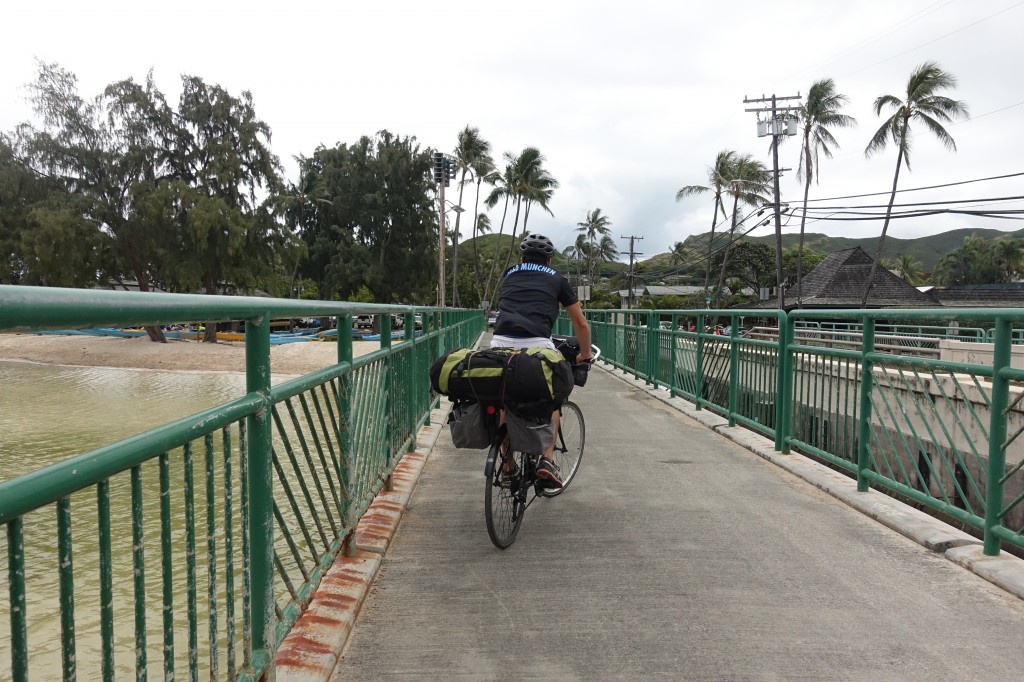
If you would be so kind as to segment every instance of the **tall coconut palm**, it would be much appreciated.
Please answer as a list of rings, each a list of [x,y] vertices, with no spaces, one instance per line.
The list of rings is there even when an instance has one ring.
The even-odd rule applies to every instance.
[[[714,206],[710,237],[708,243],[708,252],[705,281],[705,290],[709,288],[713,244],[719,211],[724,219],[728,218],[722,200],[722,194],[726,179],[731,173],[730,168],[735,164],[736,151],[724,150],[717,154],[714,165],[707,169],[708,185],[692,185],[684,186],[676,192],[676,201],[710,192],[714,192]]]
[[[584,222],[577,223],[576,231],[583,233],[589,247],[587,251],[587,268],[588,282],[593,283],[593,264],[597,251],[597,244],[600,239],[611,234],[610,226],[611,222],[607,216],[602,214],[600,208],[596,208],[592,211],[588,211]]]
[[[509,247],[502,272],[509,266],[516,246],[520,217],[523,217],[524,229],[532,206],[537,205],[550,214],[549,202],[558,183],[543,166],[544,157],[535,147],[527,147],[518,155],[505,152],[506,169],[489,196],[486,203],[490,208],[503,198],[506,202],[506,214],[510,199],[515,202],[515,213],[512,231],[513,240]],[[485,293],[496,293],[499,281],[493,281],[499,246],[496,245],[495,256]],[[503,214],[502,229],[506,218]]]
[[[911,145],[911,122],[921,122],[949,150],[956,150],[956,143],[941,124],[969,116],[966,103],[936,93],[956,87],[956,77],[942,70],[935,62],[926,62],[915,69],[908,79],[905,100],[892,95],[882,95],[874,101],[875,114],[881,116],[884,109],[892,110],[892,114],[875,133],[865,149],[867,158],[885,149],[890,140],[898,147],[897,163],[890,197],[875,259],[865,286],[862,302],[862,308],[866,306],[881,256],[895,198],[901,168],[905,162],[909,172]]]
[[[475,174],[482,160],[489,159],[490,143],[480,137],[479,129],[467,126],[457,135],[457,144],[454,150],[454,154],[457,166],[460,170],[458,207],[462,207],[463,196],[468,174],[472,178]],[[453,280],[452,303],[456,307],[460,306],[458,287],[458,258],[461,216],[464,211],[459,210],[456,214],[455,226],[453,239],[452,276]],[[479,199],[479,184],[476,198]]]
[[[732,198],[733,202],[729,237],[725,247],[715,294],[716,299],[724,285],[725,275],[730,251],[735,238],[736,228],[743,223],[739,216],[740,207],[752,207],[772,201],[768,195],[771,188],[771,172],[759,161],[749,154],[735,156],[734,162],[728,169],[728,175],[724,178],[723,193]]]
[[[580,233],[576,238],[575,242],[566,247],[563,251],[563,255],[569,262],[571,267],[575,262],[576,275],[575,282],[578,287],[581,282],[581,265],[586,255],[587,249],[586,236]]]
[[[476,237],[483,232],[491,232],[490,218],[485,214],[480,214],[479,209],[481,187],[484,182],[488,182],[495,170],[494,161],[488,152],[477,158],[472,167],[476,180],[476,192],[474,206],[473,239],[473,254],[474,266],[473,280],[479,293],[483,295],[479,269],[479,249]]]
[[[800,107],[800,117],[802,121],[802,145],[797,175],[804,183],[803,209],[801,218],[797,267],[797,303],[801,301],[801,284],[803,272],[803,258],[807,204],[812,177],[818,183],[820,170],[819,154],[832,159],[834,148],[838,150],[839,146],[829,128],[845,128],[855,126],[856,122],[853,117],[840,113],[840,109],[849,102],[849,98],[836,92],[836,86],[831,78],[815,81],[810,88],[806,100]]]
[[[619,255],[619,251],[613,238],[609,235],[604,235],[595,247],[594,258],[600,263],[615,261]]]
[[[896,266],[899,272],[899,278],[911,285],[917,285],[922,278],[921,262],[914,260],[912,256],[908,254],[901,254]]]

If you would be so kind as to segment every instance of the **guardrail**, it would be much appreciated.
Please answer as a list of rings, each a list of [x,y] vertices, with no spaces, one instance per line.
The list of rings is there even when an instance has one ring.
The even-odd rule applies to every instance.
[[[879,320],[933,320],[935,310],[826,310],[785,312],[760,310],[587,310],[595,341],[610,364],[693,402],[697,410],[708,409],[774,440],[776,449],[787,454],[793,449],[819,458],[854,477],[861,492],[873,486],[969,528],[983,538],[985,554],[998,555],[1002,543],[1024,549],[1024,442],[1018,438],[1024,431],[1024,369],[1012,367],[1013,343],[1024,326],[1024,311],[1017,309],[960,309],[942,311],[945,320],[991,322],[992,358],[965,362],[940,361],[925,344],[903,345],[900,336],[878,334]],[[751,333],[739,327],[744,320],[775,324],[775,335]],[[813,330],[848,323],[845,341]],[[720,322],[729,334],[707,328],[708,321]]]
[[[472,344],[485,327],[481,311],[269,299],[0,286],[0,332],[224,321],[245,321],[246,394],[238,399],[10,481],[0,483],[0,526],[6,536],[7,589],[0,594],[0,611],[7,606],[9,629],[0,628],[1,678],[28,681],[37,649],[49,649],[59,658],[63,679],[146,678],[149,668],[159,664],[164,680],[186,671],[189,678],[257,680],[267,671],[275,650],[312,596],[335,556],[346,550],[357,522],[405,452],[415,448],[416,432],[436,403],[429,389],[428,368],[434,358],[452,348]],[[271,387],[270,318],[337,317],[337,363],[312,374]],[[353,359],[352,315],[381,314],[381,349]],[[49,606],[60,616],[59,644],[45,625],[49,613],[32,613],[29,596],[54,590]],[[74,516],[96,530],[84,544],[71,536]],[[404,338],[392,345],[390,313],[405,316]],[[415,315],[422,315],[422,335],[415,335]],[[75,589],[80,581],[100,586],[97,590]],[[82,581],[86,569],[97,574]],[[132,578],[115,582],[115,574]]]

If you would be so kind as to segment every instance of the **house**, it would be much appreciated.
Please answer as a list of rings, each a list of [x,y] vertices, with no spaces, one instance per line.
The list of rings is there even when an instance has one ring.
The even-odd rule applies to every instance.
[[[785,301],[787,310],[798,308],[861,308],[865,287],[874,261],[860,246],[831,253],[798,284],[786,289]],[[922,291],[901,279],[887,268],[878,267],[874,275],[873,283],[867,303],[868,308],[907,308],[940,307],[944,304],[932,292]],[[756,307],[765,308],[778,308],[778,298],[762,302]]]

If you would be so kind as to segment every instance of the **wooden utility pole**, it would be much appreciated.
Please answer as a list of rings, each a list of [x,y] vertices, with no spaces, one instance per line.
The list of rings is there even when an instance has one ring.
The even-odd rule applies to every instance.
[[[634,252],[634,244],[636,240],[642,240],[644,237],[632,236],[621,236],[622,239],[629,239],[630,242],[629,253],[630,258],[628,276],[628,305],[629,309],[634,309],[634,273],[633,269],[634,263],[634,256],[643,255],[641,252]]]
[[[800,111],[800,107],[777,107],[777,101],[800,99],[801,95],[778,97],[774,94],[769,98],[764,97],[755,99],[744,98],[743,103],[770,103],[770,107],[744,109],[748,112],[770,112],[768,123],[769,131],[766,133],[772,135],[773,171],[773,194],[776,246],[776,260],[778,303],[779,309],[784,309],[783,266],[779,177],[780,171],[778,164],[778,151],[779,137],[796,134],[795,127],[791,134],[787,125],[789,116],[780,116],[780,112]]]

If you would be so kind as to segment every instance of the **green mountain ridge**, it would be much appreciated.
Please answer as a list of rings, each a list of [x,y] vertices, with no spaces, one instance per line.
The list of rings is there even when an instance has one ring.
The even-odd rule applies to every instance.
[[[1012,232],[983,228],[961,228],[923,237],[908,239],[887,236],[882,254],[883,258],[896,259],[903,255],[907,255],[920,262],[924,271],[931,271],[943,256],[961,246],[966,237],[974,235],[985,239],[1024,238],[1024,230]],[[878,243],[879,237],[858,238],[836,237],[818,233],[805,233],[804,248],[826,254],[859,246],[874,258]],[[687,237],[683,245],[692,254],[687,263],[706,255],[710,232]],[[655,267],[663,268],[672,266],[671,253],[662,253],[642,261],[648,268]],[[787,233],[782,236],[783,249],[788,249],[799,245],[799,234]],[[756,237],[742,237],[747,240],[775,245],[775,236],[770,234]],[[723,238],[727,233],[715,232],[716,247],[725,243]]]

